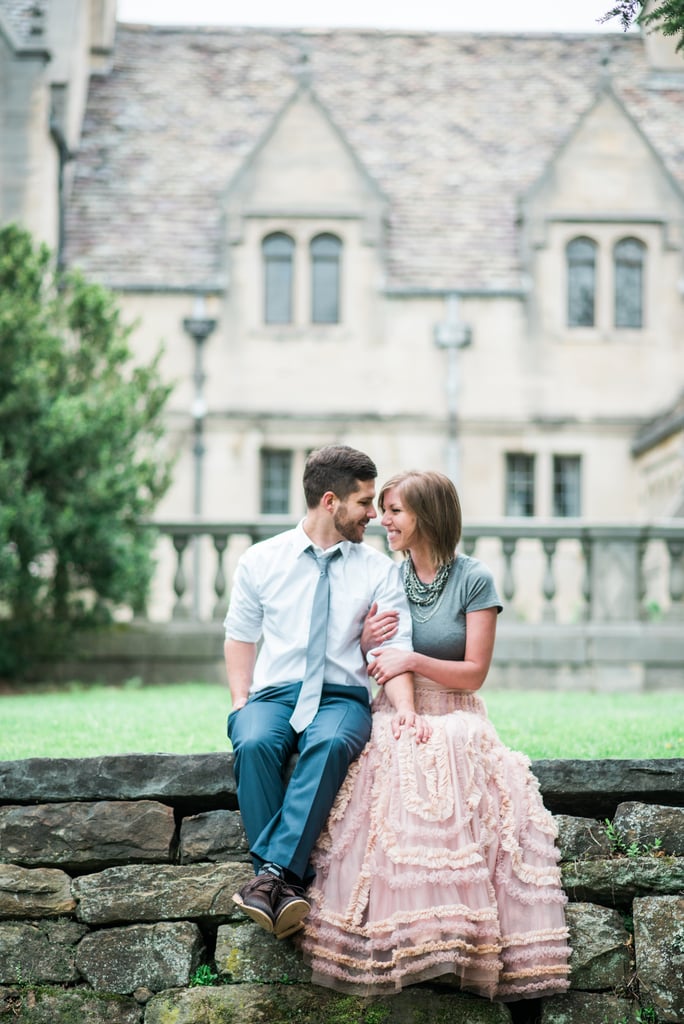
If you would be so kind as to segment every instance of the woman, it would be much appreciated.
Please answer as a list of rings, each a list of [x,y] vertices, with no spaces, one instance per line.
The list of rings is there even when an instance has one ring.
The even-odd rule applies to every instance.
[[[526,757],[502,745],[476,692],[484,683],[492,656],[497,614],[502,610],[490,572],[479,560],[454,552],[460,538],[461,514],[458,496],[449,478],[434,472],[409,472],[394,477],[383,487],[379,499],[390,548],[405,555],[402,572],[413,620],[414,653],[380,646],[396,627],[394,614],[370,611],[362,640],[371,672],[381,689],[374,702],[373,733],[364,751],[351,767],[314,852],[315,881],[310,891],[312,906],[300,944],[317,984],[366,995],[399,991],[403,986],[447,975],[458,979],[463,989],[504,1001],[548,995],[567,990],[569,953],[553,820],[545,809]],[[415,673],[415,717],[412,729],[392,727],[394,710],[383,684],[406,670]]]

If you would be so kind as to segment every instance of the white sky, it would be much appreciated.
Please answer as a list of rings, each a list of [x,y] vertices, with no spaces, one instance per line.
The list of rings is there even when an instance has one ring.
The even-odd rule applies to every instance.
[[[238,25],[281,27],[340,27],[483,31],[519,31],[622,32],[618,18],[601,27],[596,21],[614,4],[614,0],[118,0],[118,17],[119,21],[185,25],[191,24]]]

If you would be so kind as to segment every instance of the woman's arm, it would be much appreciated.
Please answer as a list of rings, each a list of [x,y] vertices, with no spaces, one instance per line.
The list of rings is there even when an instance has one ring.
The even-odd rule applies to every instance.
[[[379,685],[385,685],[399,673],[412,672],[426,677],[444,688],[471,691],[478,690],[485,681],[492,658],[496,629],[497,607],[466,613],[466,643],[463,661],[438,659],[414,652],[400,651],[394,648],[382,648],[370,653],[375,660],[372,673]]]
[[[413,684],[413,679],[410,673],[402,673],[391,678],[385,687],[385,691],[396,712],[392,719],[392,729],[395,739],[399,738],[403,730],[413,730],[417,743],[428,741],[432,733],[432,729],[428,720],[415,712]]]

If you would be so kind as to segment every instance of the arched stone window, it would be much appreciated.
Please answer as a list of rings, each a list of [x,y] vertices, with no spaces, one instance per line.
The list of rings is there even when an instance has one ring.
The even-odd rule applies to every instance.
[[[264,283],[264,317],[267,324],[286,324],[292,322],[293,314],[292,294],[293,290],[293,264],[295,243],[291,237],[284,233],[278,232],[266,236],[262,243]]]
[[[637,238],[626,238],[617,242],[614,248],[615,317],[615,327],[638,328],[643,327],[643,296],[645,257],[646,246]]]
[[[313,238],[310,243],[311,269],[312,323],[337,323],[340,319],[340,273],[342,241],[334,235],[325,232]]]
[[[568,311],[568,327],[594,327],[595,319],[596,265],[596,244],[591,238],[580,237],[570,240],[566,248]]]

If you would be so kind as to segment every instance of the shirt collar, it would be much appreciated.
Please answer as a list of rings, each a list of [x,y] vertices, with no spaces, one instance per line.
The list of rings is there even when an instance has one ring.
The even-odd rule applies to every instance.
[[[295,528],[295,533],[294,542],[297,556],[301,555],[307,548],[312,547],[317,551],[316,547],[306,533],[303,527],[303,518]],[[339,548],[345,561],[348,556],[350,550],[353,545],[351,541],[343,540],[325,550],[324,554],[328,555],[334,550]]]

